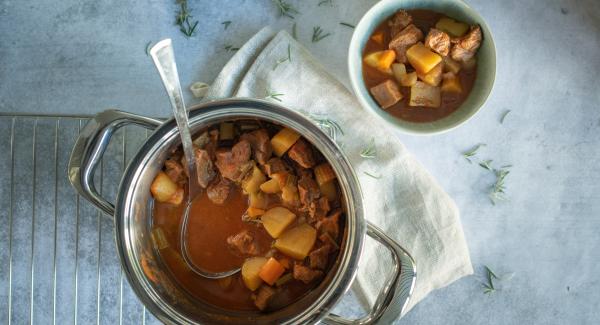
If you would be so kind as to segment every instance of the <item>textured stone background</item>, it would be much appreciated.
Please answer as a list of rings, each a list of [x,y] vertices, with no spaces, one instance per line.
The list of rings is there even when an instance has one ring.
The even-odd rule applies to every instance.
[[[493,93],[482,111],[466,125],[447,134],[431,137],[397,136],[423,163],[455,200],[460,208],[476,274],[432,294],[415,308],[399,324],[574,324],[599,322],[600,274],[600,174],[597,167],[600,156],[600,4],[597,0],[499,1],[472,0],[471,5],[485,17],[494,35],[498,53],[497,79]],[[170,0],[125,1],[61,0],[12,1],[0,0],[0,112],[89,114],[111,107],[154,116],[169,115],[168,102],[156,73],[144,50],[148,42],[170,37],[174,42],[183,86],[199,80],[210,82],[232,54],[224,50],[225,45],[239,46],[265,24],[291,30],[292,20],[280,17],[270,1],[211,1],[189,0],[189,6],[199,23],[197,35],[187,40],[173,24],[176,5]],[[333,7],[317,6],[318,0],[290,1],[298,5],[301,14],[296,17],[299,38],[334,75],[347,85],[346,51],[352,30],[340,25],[340,21],[355,23],[375,1],[353,0],[333,0]],[[485,193],[494,179],[490,173],[462,158],[461,153],[478,143],[487,143],[477,155],[482,159],[493,159],[495,164],[514,165],[506,181],[509,200],[492,207]],[[8,316],[7,228],[2,225],[0,247],[0,320],[4,323]],[[500,275],[512,275],[512,279],[499,281],[503,288],[489,296],[484,295],[480,282],[484,274],[483,265],[488,265]],[[30,312],[29,298],[12,300],[12,322],[27,323]],[[102,313],[95,315],[95,301],[88,309],[80,308],[80,322],[112,322],[112,316]],[[318,25],[334,35],[316,44],[310,42],[312,27]],[[344,313],[354,314],[358,308],[351,299],[338,307]],[[44,313],[34,308],[35,323],[46,323]],[[29,267],[28,262],[13,255],[14,267]],[[32,301],[45,301],[45,297],[34,287]],[[502,125],[498,121],[506,109],[512,110]],[[0,130],[5,138],[10,124],[2,122]],[[226,31],[220,23],[230,19],[232,23]],[[102,235],[105,245],[112,244],[110,236]]]

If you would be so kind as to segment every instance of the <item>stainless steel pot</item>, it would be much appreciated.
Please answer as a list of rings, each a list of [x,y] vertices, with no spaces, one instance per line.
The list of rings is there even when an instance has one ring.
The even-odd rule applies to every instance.
[[[210,323],[245,324],[258,323],[291,324],[324,322],[334,324],[364,324],[378,322],[387,323],[402,315],[412,292],[416,278],[415,263],[407,252],[375,226],[365,221],[363,201],[358,181],[349,162],[335,143],[320,129],[305,117],[293,111],[265,101],[242,99],[226,99],[195,106],[190,111],[190,123],[193,133],[221,121],[243,118],[261,119],[295,129],[319,149],[336,171],[346,206],[346,229],[338,258],[332,269],[318,287],[289,306],[271,313],[239,312],[221,309],[198,300],[190,295],[176,282],[162,262],[150,239],[152,219],[150,184],[171,150],[180,144],[177,127],[173,119],[164,121],[113,110],[102,112],[90,121],[81,132],[72,153],[68,169],[70,181],[80,194],[114,219],[116,230],[116,242],[123,269],[132,287],[140,299],[153,314],[165,323]],[[372,237],[389,250],[394,266],[372,309],[363,319],[349,320],[330,313],[332,309],[350,287],[357,271],[365,235]],[[140,149],[126,169],[120,184],[115,204],[110,203],[97,192],[93,180],[94,171],[100,161],[113,133],[119,128],[128,124],[135,124],[154,131]]]

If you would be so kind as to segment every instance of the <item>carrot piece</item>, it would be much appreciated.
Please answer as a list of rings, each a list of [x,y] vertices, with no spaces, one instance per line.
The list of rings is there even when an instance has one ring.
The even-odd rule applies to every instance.
[[[279,260],[279,263],[286,269],[290,269],[291,265],[291,261],[287,258],[283,258]]]
[[[259,273],[259,277],[266,283],[270,285],[273,285],[285,271],[285,269],[275,258],[271,257],[262,267]]]
[[[384,35],[383,31],[379,31],[375,33],[371,36],[371,38],[372,40],[379,44],[383,44],[384,40]]]

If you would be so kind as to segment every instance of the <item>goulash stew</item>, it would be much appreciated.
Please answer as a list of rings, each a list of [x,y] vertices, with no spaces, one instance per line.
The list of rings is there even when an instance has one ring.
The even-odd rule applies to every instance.
[[[343,212],[335,173],[321,154],[306,140],[294,130],[261,121],[241,120],[223,123],[202,132],[194,141],[198,182],[205,190],[192,204],[186,237],[189,256],[193,263],[206,271],[219,272],[241,267],[240,273],[218,280],[204,278],[195,274],[187,267],[180,254],[180,224],[184,208],[188,177],[182,165],[182,149],[174,151],[152,183],[151,190],[154,200],[152,239],[166,265],[181,285],[197,298],[225,309],[271,311],[287,306],[314,288],[322,281],[337,257],[344,228]]]
[[[382,109],[396,117],[410,122],[431,122],[447,116],[453,112],[464,102],[472,88],[476,77],[476,53],[482,41],[481,28],[477,25],[470,26],[439,13],[427,10],[400,10],[377,27],[367,42],[363,54],[363,73],[364,81],[372,96]]]

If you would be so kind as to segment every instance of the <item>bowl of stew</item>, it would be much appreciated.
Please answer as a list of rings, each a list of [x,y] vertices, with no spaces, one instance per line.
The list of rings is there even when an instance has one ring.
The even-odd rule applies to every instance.
[[[190,110],[189,120],[193,137],[198,179],[190,180],[182,166],[182,152],[177,126],[173,119],[165,121],[113,110],[100,113],[83,128],[74,148],[69,164],[69,180],[82,196],[115,220],[117,248],[124,271],[133,289],[149,311],[165,323],[253,324],[258,323],[294,324],[319,322],[340,323],[350,321],[329,312],[352,284],[366,235],[374,238],[390,251],[394,267],[377,302],[363,320],[389,322],[403,314],[415,283],[415,264],[408,253],[376,227],[366,222],[359,183],[345,155],[325,133],[303,115],[266,101],[243,99],[226,99],[198,105]],[[114,132],[128,123],[154,130],[125,169],[114,205],[95,190],[93,172]],[[189,222],[183,234],[181,225],[186,196],[186,183],[196,180],[204,191],[192,201]],[[194,273],[185,260],[184,255],[195,265],[209,272],[220,272],[239,267],[241,271],[225,278],[209,279]],[[182,237],[187,241],[187,254],[182,254]]]
[[[493,87],[496,68],[495,46],[489,29],[480,15],[461,0],[427,0],[423,1],[401,0],[382,0],[367,12],[356,26],[349,48],[348,65],[352,88],[362,106],[401,131],[412,134],[435,134],[450,130],[462,124],[475,115],[484,104]]]

